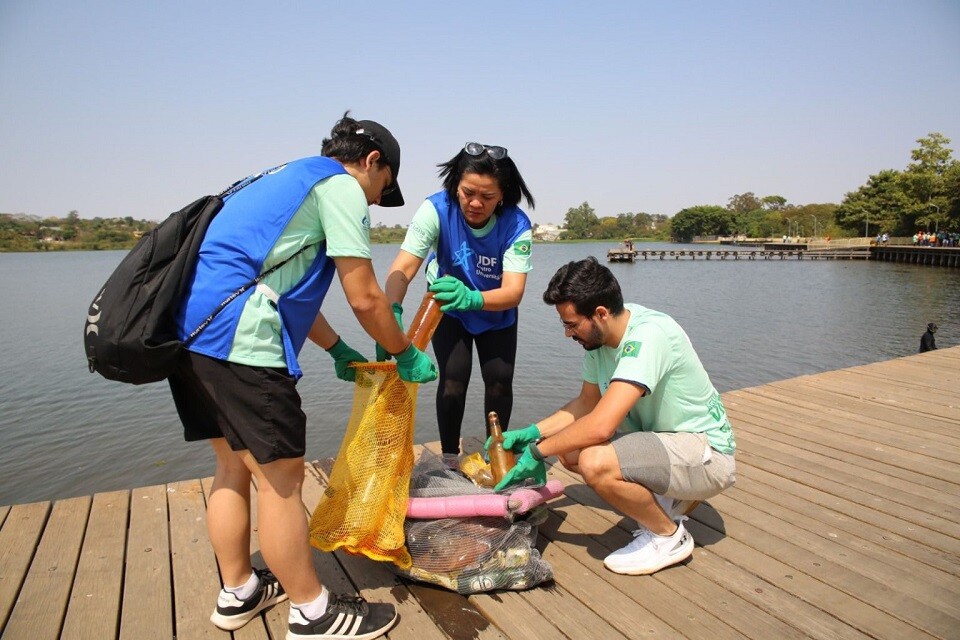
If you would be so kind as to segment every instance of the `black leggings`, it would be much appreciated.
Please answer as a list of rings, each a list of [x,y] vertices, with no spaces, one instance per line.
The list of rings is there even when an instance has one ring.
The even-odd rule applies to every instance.
[[[438,423],[443,453],[459,454],[461,429],[465,408],[466,394],[471,374],[473,346],[475,342],[485,387],[484,404],[484,416],[480,419],[486,430],[486,414],[496,410],[503,429],[508,429],[513,403],[512,385],[517,347],[517,323],[503,329],[490,331],[477,335],[470,334],[458,319],[445,315],[440,322],[431,341],[438,364],[439,376],[436,402]]]

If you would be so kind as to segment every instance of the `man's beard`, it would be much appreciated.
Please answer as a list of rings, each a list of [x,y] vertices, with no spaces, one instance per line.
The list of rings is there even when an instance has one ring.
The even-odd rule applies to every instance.
[[[593,351],[603,346],[603,337],[599,328],[591,320],[590,323],[591,328],[586,338],[582,339],[578,337],[574,338],[586,351]]]

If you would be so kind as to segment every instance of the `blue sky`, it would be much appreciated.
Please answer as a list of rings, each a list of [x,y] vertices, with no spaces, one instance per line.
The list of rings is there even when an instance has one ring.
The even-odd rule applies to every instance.
[[[538,202],[530,217],[537,222],[561,222],[567,210],[587,200],[600,216],[642,211],[671,215],[689,205],[725,204],[733,194],[782,195],[791,203],[838,202],[880,169],[905,167],[917,138],[939,130],[960,150],[960,4],[955,0],[870,1],[584,2],[518,0],[460,3],[445,1],[290,2],[4,0],[0,2],[0,212],[63,216],[75,209],[83,216],[159,219],[197,197],[266,167],[319,152],[321,140],[342,113],[378,120],[393,131],[404,149],[400,179],[408,205],[397,209],[373,208],[373,223],[406,224],[423,198],[439,189],[435,165],[452,157],[469,139],[508,147]]]

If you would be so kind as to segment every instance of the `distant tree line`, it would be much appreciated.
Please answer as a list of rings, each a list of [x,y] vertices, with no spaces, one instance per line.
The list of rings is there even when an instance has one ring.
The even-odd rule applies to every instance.
[[[0,252],[24,252],[78,250],[120,250],[132,248],[139,238],[159,224],[155,221],[135,220],[131,217],[82,219],[76,211],[72,211],[64,218],[51,217],[43,218],[21,214],[0,213]],[[370,234],[372,243],[401,243],[407,228],[399,225],[388,227],[381,224],[371,227]]]
[[[585,201],[578,207],[569,209],[566,214],[564,228],[559,237],[562,240],[582,240],[586,239],[601,240],[629,238],[659,240],[668,240],[670,236],[670,221],[667,215],[625,212],[613,217],[597,217],[595,210]]]
[[[81,219],[77,211],[72,211],[64,218],[49,217],[42,218],[20,214],[0,214],[0,251],[40,251],[129,249],[145,233],[158,223],[142,220],[135,220],[131,217]]]
[[[902,171],[888,169],[871,176],[857,191],[847,193],[841,204],[822,204],[792,205],[780,196],[757,197],[751,192],[732,196],[726,206],[708,205],[691,207],[678,212],[672,219],[672,239],[687,243],[695,236],[724,236],[741,235],[757,238],[788,236],[870,236],[886,232],[893,236],[911,236],[917,231],[960,231],[960,162],[953,159],[948,138],[935,132],[917,140],[919,147],[911,152],[912,162]]]

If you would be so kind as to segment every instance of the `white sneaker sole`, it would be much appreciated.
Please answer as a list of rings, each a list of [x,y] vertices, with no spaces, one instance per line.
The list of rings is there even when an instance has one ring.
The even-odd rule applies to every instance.
[[[218,613],[215,609],[210,618],[211,622],[220,629],[226,631],[234,631],[240,629],[264,610],[288,599],[287,593],[285,593],[264,601],[257,607],[249,612],[232,616],[225,616]]]
[[[691,556],[695,545],[693,538],[687,533],[687,542],[673,554],[662,559],[661,562],[653,566],[636,568],[628,567],[616,567],[611,565],[604,561],[604,567],[615,573],[623,575],[649,575],[669,566],[682,562]]]

